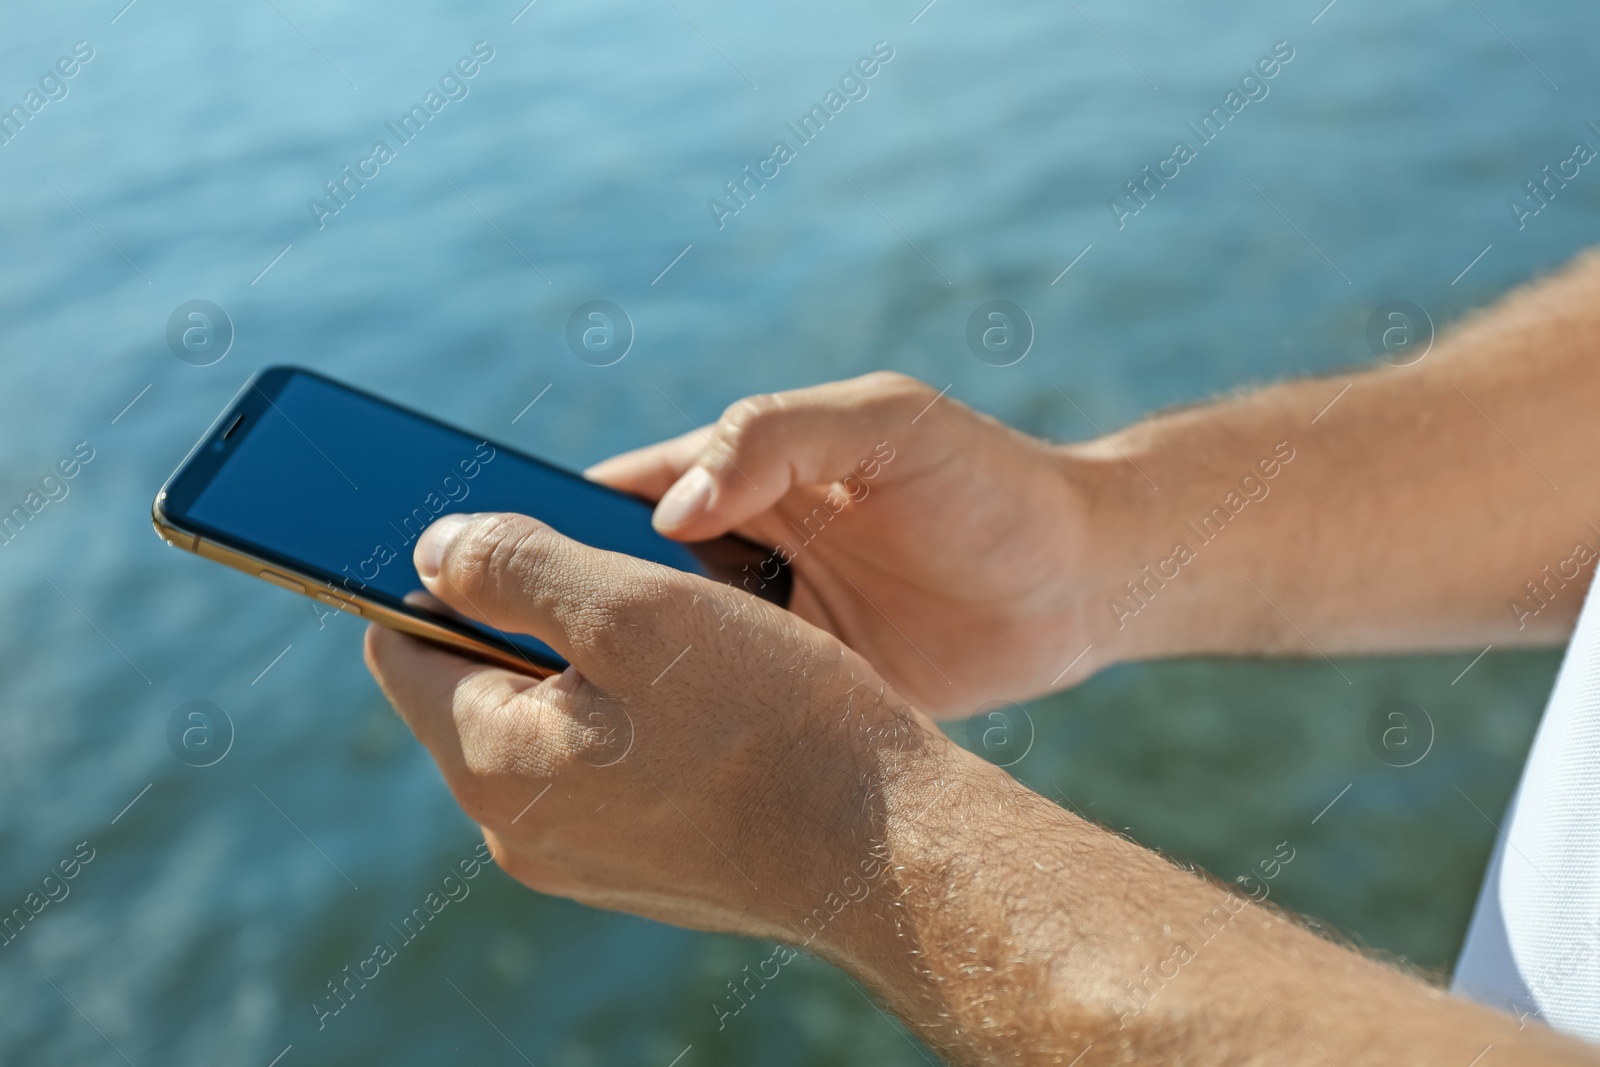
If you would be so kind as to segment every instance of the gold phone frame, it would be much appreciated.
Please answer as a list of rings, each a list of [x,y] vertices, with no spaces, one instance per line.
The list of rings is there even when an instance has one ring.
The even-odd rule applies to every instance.
[[[157,534],[170,545],[222,564],[325,605],[488,662],[540,678],[556,674],[556,670],[462,634],[445,626],[396,610],[389,606],[347,591],[276,562],[271,562],[234,547],[205,539],[195,532],[181,529],[173,523],[162,507],[168,493],[162,488],[152,506],[152,523]]]

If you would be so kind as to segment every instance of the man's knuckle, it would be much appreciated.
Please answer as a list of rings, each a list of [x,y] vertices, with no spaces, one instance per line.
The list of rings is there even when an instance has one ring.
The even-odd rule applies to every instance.
[[[472,525],[450,542],[445,551],[444,570],[449,582],[468,597],[474,597],[488,584],[490,564],[494,553],[503,536],[502,523],[496,519]]]
[[[515,593],[525,592],[525,580],[547,554],[549,529],[520,516],[509,516],[494,520],[499,527],[491,553],[488,569],[502,592]]]
[[[927,388],[921,381],[901,372],[890,370],[877,370],[864,375],[861,380],[865,385],[877,391],[890,392],[911,388]]]
[[[937,390],[923,381],[896,371],[878,371],[865,376],[864,381],[873,397],[877,402],[894,407],[911,407],[922,408],[937,394]]]
[[[539,565],[548,554],[547,547],[550,531],[541,524],[520,515],[502,515],[485,520],[474,527],[465,542],[458,549],[451,570],[451,583],[470,602],[480,599],[522,595],[528,592],[528,577],[539,570]]]
[[[748,450],[771,431],[784,404],[777,394],[759,394],[740,399],[726,409],[716,425],[716,442],[727,451],[735,453]]]

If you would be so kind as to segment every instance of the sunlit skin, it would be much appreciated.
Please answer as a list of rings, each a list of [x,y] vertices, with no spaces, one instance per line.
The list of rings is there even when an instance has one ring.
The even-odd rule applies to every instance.
[[[1074,684],[1112,662],[1197,654],[1334,654],[1554,643],[1569,634],[1593,566],[1532,600],[1525,584],[1569,558],[1600,509],[1600,267],[1588,260],[1467,322],[1414,365],[1303,381],[1148,419],[1102,440],[1062,447],[1023,436],[916,381],[884,374],[739,402],[715,426],[602,463],[590,476],[661,502],[657,528],[686,540],[737,530],[791,550],[797,583],[792,614],[733,588],[577,544],[525,516],[443,518],[418,543],[415,560],[428,589],[461,612],[551,643],[574,667],[546,681],[480,665],[383,629],[368,630],[367,662],[507,871],[535,889],[679,924],[800,944],[854,974],[950,1062],[966,1064],[1470,1064],[1568,1064],[1600,1062],[1594,1048],[1470,1002],[1311,933],[1297,923],[1071,814],[945,739],[930,719]],[[1206,542],[1191,527],[1245,484],[1250,496]],[[1193,557],[1157,583],[1146,572],[1187,539]],[[1260,464],[1286,443],[1294,455],[1268,478]]]

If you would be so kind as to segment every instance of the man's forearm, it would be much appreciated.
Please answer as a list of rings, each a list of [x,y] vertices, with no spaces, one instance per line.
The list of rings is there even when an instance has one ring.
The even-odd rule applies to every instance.
[[[1101,649],[1118,658],[1267,651],[1340,653],[1554,642],[1570,630],[1600,542],[1600,259],[1591,258],[1481,314],[1441,340],[1418,364],[1274,386],[1241,398],[1151,418],[1100,441],[1064,450],[1076,476],[1093,486],[1103,587],[1088,600],[1086,623]]]
[[[1462,1000],[1314,936],[1289,918],[1245,898],[1265,899],[1276,867],[1265,861],[1233,894],[1074,816],[978,761],[956,758],[933,773],[913,767],[883,792],[886,868],[879,886],[828,930],[826,953],[874,987],[928,1044],[956,1063],[1116,1065],[1144,1063],[1321,1065],[1327,1062],[1465,1066],[1492,1044],[1504,1063],[1557,1064],[1597,1063],[1591,1048]]]

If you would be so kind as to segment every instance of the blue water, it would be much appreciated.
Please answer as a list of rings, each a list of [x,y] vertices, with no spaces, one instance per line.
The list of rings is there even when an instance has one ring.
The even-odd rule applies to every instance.
[[[0,507],[16,505],[80,441],[95,455],[0,553],[5,619],[0,706],[0,906],[14,908],[85,841],[95,856],[0,955],[0,1060],[21,1063],[247,1064],[438,1063],[921,1064],[923,1053],[836,971],[799,961],[722,1031],[711,1006],[771,946],[680,931],[536,896],[491,869],[320,1033],[311,1003],[472,851],[476,835],[359,664],[360,625],[159,543],[146,520],[152,493],[250,371],[267,362],[299,361],[571,466],[686,429],[742,395],[892,366],[1032,432],[1072,439],[1245,383],[1370,362],[1364,325],[1379,302],[1408,298],[1443,324],[1565,261],[1600,233],[1600,175],[1590,166],[1520,231],[1506,201],[1600,120],[1594,5],[1341,1],[1137,7],[1102,0],[718,5],[703,0],[390,5],[114,1],[0,7],[0,102],[10,108],[80,40],[94,53],[0,152]],[[1556,666],[1555,653],[1489,654],[1454,685],[1472,653],[1344,663],[1264,662],[1198,662],[1122,668],[1031,708],[1034,742],[1015,774],[1150,846],[1232,878],[1287,839],[1297,856],[1273,884],[1275,901],[1432,969],[1452,961],[1495,830],[1462,797],[1499,816]],[[895,53],[852,101],[720,230],[707,205],[881,40]],[[1120,231],[1106,201],[1158,160],[1280,40],[1295,58]],[[494,57],[321,228],[307,205],[480,40]],[[1033,351],[1010,368],[981,363],[963,340],[968,314],[990,298],[1020,303],[1037,326]],[[1377,761],[1364,738],[1369,715],[1389,698],[1423,705],[1437,729],[1428,758],[1404,770]],[[164,336],[174,308],[198,298],[223,307],[237,334],[226,358],[203,368],[176,359]],[[625,308],[637,338],[620,363],[597,368],[567,349],[566,317],[591,298]],[[172,711],[191,699],[219,704],[236,734],[224,759],[204,769],[178,762],[165,739]]]

